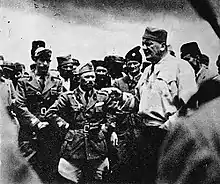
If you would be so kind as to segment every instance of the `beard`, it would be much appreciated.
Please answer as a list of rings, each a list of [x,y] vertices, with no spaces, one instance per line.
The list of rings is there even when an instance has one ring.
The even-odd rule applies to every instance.
[[[80,87],[81,85],[81,87],[84,91],[88,91],[92,90],[95,85],[95,82],[84,82],[86,83],[81,83]]]
[[[60,73],[61,77],[65,78],[66,79],[72,78],[73,76],[73,72],[71,71],[64,71]]]

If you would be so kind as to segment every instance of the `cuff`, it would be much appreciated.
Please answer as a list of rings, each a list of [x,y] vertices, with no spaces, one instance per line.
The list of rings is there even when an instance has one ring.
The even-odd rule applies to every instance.
[[[32,118],[31,121],[31,125],[30,123],[31,127],[33,127],[39,123],[41,121],[37,118]]]

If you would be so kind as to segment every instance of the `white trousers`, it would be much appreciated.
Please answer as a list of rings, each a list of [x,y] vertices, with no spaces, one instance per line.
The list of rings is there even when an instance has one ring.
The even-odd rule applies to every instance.
[[[81,178],[82,174],[82,168],[81,170],[82,162],[77,161],[77,160],[73,162],[69,162],[63,158],[60,158],[59,164],[58,167],[58,171],[63,177],[76,183],[78,183]],[[94,170],[93,175],[94,179],[97,180],[102,180],[103,171],[108,170],[109,170],[109,162],[108,158],[103,159],[105,160],[98,160],[100,161],[94,160],[90,160],[92,161],[88,164],[92,165],[92,168],[90,169]]]

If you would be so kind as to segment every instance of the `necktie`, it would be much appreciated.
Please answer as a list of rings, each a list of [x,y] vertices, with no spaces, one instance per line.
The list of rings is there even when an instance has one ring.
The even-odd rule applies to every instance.
[[[44,89],[45,85],[45,76],[40,76],[40,84],[42,89]]]

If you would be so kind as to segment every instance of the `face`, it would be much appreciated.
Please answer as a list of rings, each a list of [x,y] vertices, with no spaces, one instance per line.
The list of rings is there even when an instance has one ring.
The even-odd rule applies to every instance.
[[[151,62],[152,63],[156,63],[160,61],[162,57],[163,53],[163,52],[165,49],[165,44],[162,44],[152,40],[144,39],[143,37],[142,42],[142,46],[144,53],[146,57],[146,60]]]
[[[74,72],[76,69],[72,63],[68,63],[63,65],[60,67],[60,75],[65,78],[71,78],[72,77]]]
[[[139,73],[141,64],[137,61],[128,61],[127,64],[127,68],[129,73],[132,74]]]
[[[96,74],[99,75],[107,75],[108,71],[107,69],[101,66],[98,66],[95,71]]]
[[[200,67],[199,60],[198,59],[194,57],[189,54],[186,55],[181,58],[189,62],[190,65],[192,66],[196,73],[199,71]]]
[[[51,60],[49,59],[51,58],[43,58],[39,57],[36,61],[36,66],[37,72],[41,75],[46,75],[48,72]]]
[[[87,91],[88,90],[94,89],[93,88],[95,84],[95,80],[96,78],[95,76],[95,72],[87,72],[82,74],[81,73],[80,81],[80,85],[82,89]]]

